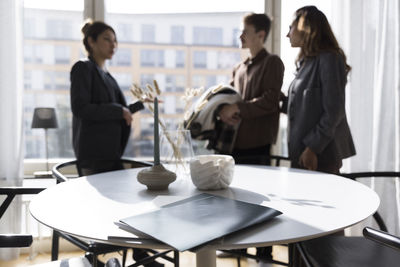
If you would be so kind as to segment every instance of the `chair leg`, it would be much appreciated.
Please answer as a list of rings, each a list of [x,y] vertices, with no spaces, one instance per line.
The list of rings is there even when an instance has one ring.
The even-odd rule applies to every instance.
[[[294,267],[295,265],[294,258],[295,250],[294,252],[295,248],[295,244],[291,243],[292,244],[288,244],[288,266],[290,267]]]
[[[122,263],[122,267],[125,267],[126,263],[127,255],[127,249],[125,249],[123,250]]]
[[[175,267],[179,267],[179,251],[175,250],[174,251],[174,265]]]
[[[51,261],[56,261],[58,260],[59,244],[59,237],[58,232],[53,230],[52,241],[51,257]]]
[[[241,257],[239,256],[236,257],[237,261],[237,266],[240,267],[241,265],[241,261],[240,263]]]
[[[93,253],[92,255],[93,257],[92,267],[97,267],[98,264],[97,255]]]

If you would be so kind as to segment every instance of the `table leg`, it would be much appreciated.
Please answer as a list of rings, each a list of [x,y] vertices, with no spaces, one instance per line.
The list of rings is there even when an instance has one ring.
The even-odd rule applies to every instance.
[[[196,267],[216,267],[216,250],[212,249],[200,249],[196,254]]]

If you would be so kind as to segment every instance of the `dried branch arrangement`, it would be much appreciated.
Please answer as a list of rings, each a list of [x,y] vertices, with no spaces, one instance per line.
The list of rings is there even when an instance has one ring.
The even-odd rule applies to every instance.
[[[161,94],[161,91],[156,80],[153,80],[153,85],[147,84],[145,88],[142,88],[136,84],[133,84],[130,90],[134,97],[143,102],[153,115],[154,116],[153,102],[156,97],[158,98]],[[173,152],[173,156],[176,160],[176,164],[183,164],[183,159],[182,154],[180,149],[179,149],[184,140],[184,136],[179,136],[175,143],[167,130],[165,123],[160,119],[158,121],[161,128],[166,138],[171,145]],[[195,98],[203,92],[203,88],[197,88],[199,89],[191,88],[187,88],[182,98],[185,104],[184,107],[184,120],[190,116],[190,109]],[[178,130],[184,130],[183,121],[182,119],[178,126]]]

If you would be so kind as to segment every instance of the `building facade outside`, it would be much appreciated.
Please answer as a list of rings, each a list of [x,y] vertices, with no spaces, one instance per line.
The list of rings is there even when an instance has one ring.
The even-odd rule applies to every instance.
[[[150,14],[120,14],[108,13],[105,20],[116,30],[118,41],[118,50],[108,65],[109,72],[115,77],[126,96],[128,103],[135,101],[128,89],[134,83],[144,86],[156,79],[160,86],[164,103],[160,107],[161,116],[171,130],[183,119],[184,103],[181,98],[186,88],[210,87],[217,84],[229,82],[233,66],[247,56],[247,52],[239,48],[239,30],[241,19],[245,12],[227,12],[223,13]],[[25,114],[25,158],[45,158],[43,131],[30,128],[34,107],[47,106],[56,107],[59,126],[57,130],[49,130],[49,158],[74,158],[72,147],[72,115],[70,109],[69,86],[70,88],[69,74],[71,67],[79,58],[85,57],[84,49],[81,41],[82,11],[64,11],[24,8],[24,80],[25,94],[24,98]],[[134,115],[130,140],[125,153],[128,157],[150,157],[153,153],[153,120],[151,114],[145,110]]]

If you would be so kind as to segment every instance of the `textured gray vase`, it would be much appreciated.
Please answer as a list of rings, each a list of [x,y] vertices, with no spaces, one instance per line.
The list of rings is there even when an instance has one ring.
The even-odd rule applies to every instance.
[[[164,190],[168,189],[169,184],[175,181],[176,179],[176,174],[164,168],[164,166],[160,164],[158,164],[140,171],[137,176],[137,180],[140,181],[138,182],[147,186],[148,190]]]

